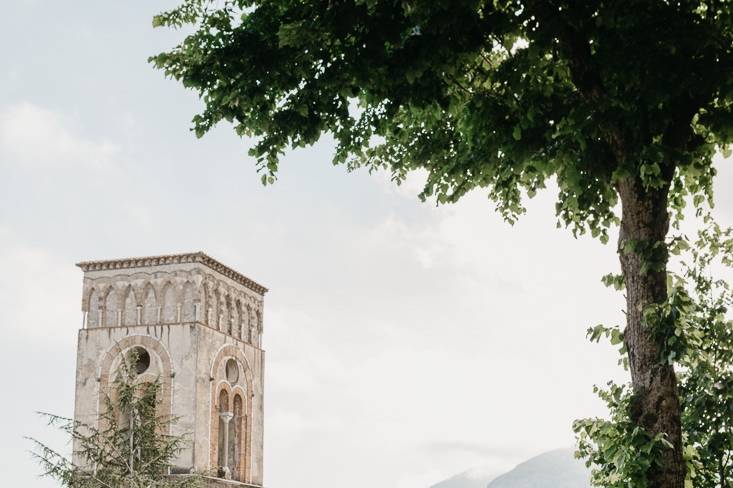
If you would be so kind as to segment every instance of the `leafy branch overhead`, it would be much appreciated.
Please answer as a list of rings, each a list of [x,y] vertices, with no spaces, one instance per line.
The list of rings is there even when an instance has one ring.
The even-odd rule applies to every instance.
[[[673,203],[681,207],[683,194],[708,192],[713,172],[709,162],[715,147],[729,144],[733,134],[730,73],[733,66],[732,15],[722,1],[669,3],[641,1],[602,2],[446,0],[388,2],[373,0],[266,1],[228,0],[221,2],[186,0],[182,5],[155,18],[154,25],[176,27],[192,24],[196,27],[176,48],[151,58],[155,65],[200,94],[206,108],[194,118],[194,130],[200,137],[222,120],[231,122],[239,135],[258,138],[250,153],[257,158],[265,181],[272,181],[284,150],[313,144],[326,132],[336,139],[335,163],[389,169],[399,181],[410,170],[421,168],[430,172],[422,197],[435,196],[439,202],[454,202],[471,189],[484,187],[507,219],[513,220],[522,212],[521,197],[523,190],[532,195],[553,175],[559,186],[557,212],[563,222],[578,231],[589,229],[601,237],[615,220],[612,210],[618,200],[613,184],[626,174],[639,176],[649,188],[661,185],[675,172]]]

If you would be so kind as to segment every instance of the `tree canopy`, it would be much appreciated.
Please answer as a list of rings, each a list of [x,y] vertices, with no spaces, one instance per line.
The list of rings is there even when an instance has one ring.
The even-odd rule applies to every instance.
[[[334,135],[337,145],[334,161],[354,167],[388,168],[398,180],[415,168],[430,172],[422,197],[436,196],[439,202],[454,202],[473,188],[485,188],[508,220],[521,213],[522,190],[532,195],[553,175],[559,187],[557,214],[576,230],[590,229],[600,235],[615,219],[613,208],[618,201],[613,182],[626,174],[638,175],[648,185],[662,185],[674,175],[676,196],[709,189],[713,171],[709,163],[715,147],[730,143],[733,127],[731,72],[733,65],[733,13],[727,1],[595,1],[437,0],[389,1],[367,0],[226,0],[222,6],[205,0],[186,0],[180,7],[155,17],[155,25],[180,26],[190,23],[197,26],[176,48],[151,58],[155,65],[201,95],[206,109],[194,118],[194,131],[200,136],[224,119],[233,123],[237,134],[259,138],[251,153],[258,159],[265,181],[276,175],[279,157],[287,148],[314,144],[325,132]]]
[[[181,44],[150,59],[154,65],[200,95],[205,109],[193,118],[193,129],[200,137],[221,121],[230,121],[238,135],[257,140],[251,151],[266,183],[274,181],[280,157],[288,148],[308,146],[327,133],[337,142],[333,162],[352,168],[387,169],[398,183],[412,170],[426,170],[428,177],[420,197],[453,203],[474,188],[486,192],[506,219],[513,222],[524,210],[521,201],[556,180],[558,223],[607,241],[610,226],[620,223],[618,248],[626,297],[627,325],[622,334],[633,385],[634,427],[667,446],[643,474],[650,488],[682,488],[685,484],[681,408],[674,362],[662,360],[675,327],[658,327],[669,298],[666,273],[670,211],[679,217],[690,194],[695,205],[711,199],[714,151],[727,151],[733,136],[733,4],[726,0],[220,0],[183,0],[179,6],[154,18],[154,26],[188,27]]]

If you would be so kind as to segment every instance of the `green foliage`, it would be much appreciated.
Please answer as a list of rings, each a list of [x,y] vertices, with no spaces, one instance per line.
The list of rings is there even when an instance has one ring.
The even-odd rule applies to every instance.
[[[680,275],[670,275],[668,282],[669,297],[666,303],[650,305],[644,312],[645,326],[650,327],[662,346],[659,361],[676,365],[678,371],[683,430],[686,447],[684,453],[688,468],[687,486],[702,488],[733,488],[733,322],[730,318],[733,296],[729,283],[711,276],[710,266],[717,264],[733,267],[733,229],[723,229],[706,215],[705,226],[692,244],[683,236],[675,238],[678,243],[672,246],[682,257]],[[574,427],[578,440],[578,455],[585,458],[593,470],[594,485],[608,488],[625,487],[647,487],[644,473],[658,457],[659,450],[670,446],[662,436],[652,437],[632,421],[633,393],[631,385],[617,385],[611,382],[606,389],[595,390],[608,407],[610,419],[583,419],[575,422]],[[589,338],[595,342],[606,336],[612,344],[621,344],[624,338],[618,328],[599,325],[589,330]],[[621,347],[622,360],[626,361],[626,349]],[[608,278],[614,285],[618,281]]]
[[[575,421],[573,427],[578,439],[578,448],[577,455],[586,459],[588,465],[593,467],[592,480],[595,486],[607,488],[644,488],[648,487],[646,475],[654,460],[659,458],[660,450],[672,447],[663,435],[652,436],[637,424],[631,421],[629,412],[632,407],[633,395],[630,387],[625,385],[620,386],[609,382],[607,390],[595,387],[594,391],[607,405],[611,413],[610,419],[584,419]]]
[[[602,277],[602,283],[608,287],[612,287],[617,290],[621,290],[624,288],[625,284],[624,276],[621,274],[615,274],[611,273],[606,275]]]
[[[177,47],[150,58],[154,65],[200,95],[206,108],[193,118],[193,130],[200,137],[221,121],[230,121],[238,135],[257,138],[250,155],[256,157],[264,182],[273,182],[284,150],[314,144],[323,134],[332,134],[337,144],[334,162],[352,167],[386,168],[399,183],[410,170],[425,169],[429,174],[422,198],[434,197],[439,203],[454,202],[471,189],[483,188],[510,222],[523,212],[522,194],[534,195],[553,176],[559,188],[556,210],[560,222],[578,232],[588,231],[605,241],[608,227],[617,221],[613,211],[618,199],[614,186],[622,177],[635,177],[646,190],[671,186],[670,206],[680,213],[687,195],[709,199],[714,171],[710,163],[715,147],[727,148],[733,140],[733,48],[733,8],[724,0],[657,2],[638,0],[572,2],[568,0],[336,0],[184,0],[180,6],[156,16],[152,25],[179,28],[190,24],[194,28]]]
[[[680,385],[680,395],[684,409],[682,418],[689,444],[696,452],[696,471],[695,486],[733,488],[733,323],[730,319],[730,313],[733,306],[733,292],[728,281],[712,277],[707,271],[710,265],[717,262],[733,268],[733,228],[721,229],[719,225],[707,219],[708,226],[699,233],[697,241],[691,250],[692,263],[684,266],[684,276],[694,287],[697,305],[685,327],[685,334],[691,344],[690,352],[681,358],[680,363],[683,369]]]
[[[122,363],[113,384],[113,393],[105,397],[105,407],[94,425],[88,424],[51,414],[41,413],[51,426],[59,428],[73,440],[78,464],[36,439],[30,439],[34,445],[32,453],[43,469],[43,475],[55,479],[63,486],[73,488],[193,488],[200,486],[200,477],[191,476],[180,479],[171,479],[168,475],[172,460],[183,448],[184,438],[167,434],[170,425],[175,419],[158,415],[157,408],[160,402],[161,383],[157,380],[152,382],[138,381],[134,365],[137,359],[134,350]]]
[[[645,274],[665,271],[669,253],[667,243],[651,239],[645,240],[637,240],[628,238],[624,240],[624,245],[620,252],[626,254],[634,254],[640,257],[641,261],[641,273]]]

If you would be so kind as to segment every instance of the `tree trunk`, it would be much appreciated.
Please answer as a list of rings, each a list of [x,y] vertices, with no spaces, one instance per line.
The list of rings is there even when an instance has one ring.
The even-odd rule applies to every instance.
[[[661,458],[648,474],[647,479],[649,488],[684,488],[685,468],[682,452],[681,414],[674,368],[668,364],[663,364],[660,358],[661,348],[643,322],[643,310],[647,305],[666,302],[667,296],[666,273],[666,248],[664,253],[663,266],[647,271],[643,270],[644,258],[635,252],[623,251],[629,242],[639,242],[645,244],[664,243],[669,228],[668,199],[669,186],[660,189],[646,190],[638,179],[627,177],[618,183],[618,190],[622,204],[622,217],[618,250],[626,286],[627,322],[624,338],[628,353],[634,397],[631,413],[632,420],[652,434],[665,433],[674,449],[663,449]]]

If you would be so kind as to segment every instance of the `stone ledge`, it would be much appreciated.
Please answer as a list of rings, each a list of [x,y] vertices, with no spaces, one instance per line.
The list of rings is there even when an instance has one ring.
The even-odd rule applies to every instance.
[[[103,326],[85,327],[78,330],[78,335],[92,333],[96,331],[107,331],[108,335],[110,330],[121,330],[125,329],[130,331],[132,335],[148,336],[159,340],[161,339],[157,336],[146,331],[155,328],[174,328],[188,326],[195,326],[202,327],[221,335],[229,339],[234,340],[236,344],[242,345],[246,345],[260,351],[264,352],[263,348],[243,339],[227,333],[211,326],[206,323],[198,321],[192,321],[168,323],[144,324],[112,326]],[[138,332],[144,329],[147,333],[141,334]]]
[[[121,259],[90,261],[85,261],[76,264],[85,272],[90,271],[109,270],[148,267],[171,264],[192,263],[200,263],[239,283],[263,296],[268,290],[268,289],[204,253],[200,251],[199,252],[167,255],[126,258]]]

